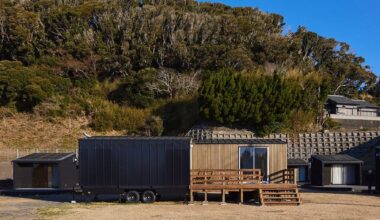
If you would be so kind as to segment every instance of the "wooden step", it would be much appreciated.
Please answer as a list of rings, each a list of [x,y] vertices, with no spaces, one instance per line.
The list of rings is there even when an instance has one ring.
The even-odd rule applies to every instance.
[[[266,193],[283,193],[290,192],[295,193],[298,191],[296,190],[264,190],[261,192]]]
[[[292,202],[294,201],[289,202],[289,201],[284,202],[286,201],[282,201],[280,202],[265,202],[264,206],[265,205],[293,205],[297,206],[302,204],[301,203],[296,201]]]
[[[292,188],[294,189],[264,189],[259,191],[260,201],[262,205],[299,205],[301,204],[301,200],[299,196],[299,193],[297,188]]]
[[[286,197],[280,196],[282,197],[278,196],[279,197],[275,196],[277,197],[261,197],[264,199],[281,199],[294,198],[292,199],[297,198],[299,198],[298,195],[294,195],[293,197],[289,196],[284,196]]]
[[[280,192],[282,193],[274,192],[263,192],[262,195],[293,195],[298,193],[292,192]]]
[[[299,201],[299,198],[297,197],[291,197],[287,198],[263,198],[264,203],[265,202],[275,200],[273,201],[277,200],[281,200],[279,201],[284,200],[282,201],[291,200],[295,200]]]

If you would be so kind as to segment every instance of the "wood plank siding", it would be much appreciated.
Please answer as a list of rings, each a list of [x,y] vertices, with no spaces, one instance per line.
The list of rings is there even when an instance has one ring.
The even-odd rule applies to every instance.
[[[193,143],[191,151],[192,151],[192,165],[191,169],[239,169],[239,147],[249,146],[250,147],[268,147],[269,151],[269,176],[281,171],[287,169],[287,148],[286,144],[222,144],[218,143],[206,144]]]

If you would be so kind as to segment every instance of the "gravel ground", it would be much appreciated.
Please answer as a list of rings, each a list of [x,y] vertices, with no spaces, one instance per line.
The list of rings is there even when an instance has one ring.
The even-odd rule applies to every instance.
[[[299,206],[276,206],[264,207],[249,205],[242,205],[234,204],[220,205],[216,202],[211,202],[207,205],[193,204],[195,205],[185,205],[180,202],[157,202],[153,204],[121,204],[114,202],[100,202],[87,204],[83,203],[72,204],[68,203],[47,201],[33,199],[12,197],[0,197],[0,218],[19,219],[129,219],[176,219],[203,219],[227,220],[250,219],[359,219],[380,219],[380,197],[361,194],[333,193],[318,193],[306,192],[301,194],[303,201],[303,205]]]

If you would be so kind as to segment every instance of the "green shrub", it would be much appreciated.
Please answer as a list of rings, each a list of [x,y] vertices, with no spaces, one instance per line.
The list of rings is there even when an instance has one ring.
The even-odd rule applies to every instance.
[[[120,85],[117,89],[109,93],[108,98],[109,99],[121,105],[133,106],[135,107],[144,108],[149,106],[154,102],[155,94],[151,87],[152,82],[156,79],[154,79],[155,69],[145,69],[129,76],[125,80],[125,82]]]
[[[146,122],[146,129],[149,130],[149,135],[152,136],[161,136],[164,130],[163,121],[159,116],[152,116],[148,118]]]
[[[196,97],[191,97],[189,98],[173,99],[163,104],[157,108],[156,113],[163,119],[164,131],[163,133],[166,135],[175,135],[182,134],[187,131],[198,121],[199,117],[199,109],[198,102]]]
[[[0,61],[0,105],[14,107],[19,111],[26,111],[31,112],[35,106],[48,98],[58,94],[67,94],[71,84],[69,80],[52,74],[43,68],[35,67],[24,67],[20,62],[6,61]]]
[[[329,130],[336,130],[340,128],[341,127],[340,123],[334,120],[335,119],[327,118],[323,125],[323,128]]]
[[[90,126],[95,130],[99,131],[116,130],[124,130],[129,133],[137,132],[139,129],[144,127],[147,118],[149,113],[145,110],[136,109],[132,108],[127,108],[121,107],[116,104],[111,103],[106,101],[97,101],[95,103],[93,115],[92,122]]]
[[[244,74],[226,70],[222,70],[210,75],[204,82],[199,94],[200,110],[201,116],[205,119],[223,124],[232,125],[241,125],[249,127],[255,130],[258,135],[263,135],[278,131],[289,116],[292,110],[300,105],[301,87],[292,81],[288,80],[277,74],[269,75],[261,73],[248,73]]]

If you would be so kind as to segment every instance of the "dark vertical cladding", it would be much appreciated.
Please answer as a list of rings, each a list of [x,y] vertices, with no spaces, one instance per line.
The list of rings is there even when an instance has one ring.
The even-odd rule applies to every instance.
[[[190,160],[190,139],[186,138],[139,138],[117,137],[93,137],[95,138],[81,139],[79,143],[80,177],[80,182],[83,188],[110,189],[147,189],[152,188],[156,189],[187,188],[189,184]]]
[[[323,184],[323,179],[324,181],[323,174],[323,166],[322,162],[313,158],[311,160],[311,184],[314,185],[322,186]]]

